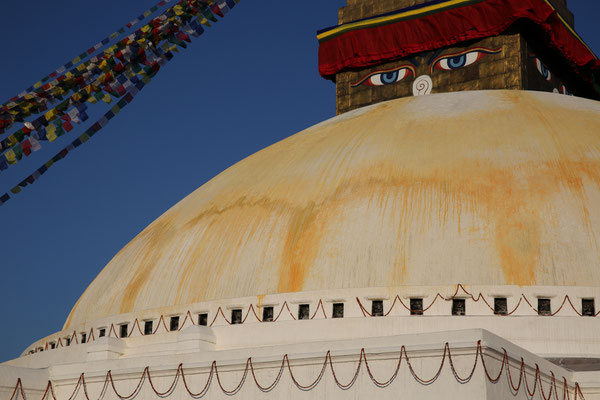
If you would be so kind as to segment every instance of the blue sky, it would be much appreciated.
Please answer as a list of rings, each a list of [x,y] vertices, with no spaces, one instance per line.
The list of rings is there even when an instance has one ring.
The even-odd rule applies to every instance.
[[[33,341],[60,330],[72,306],[101,269],[125,244],[170,207],[224,169],[260,149],[334,115],[335,111],[335,86],[318,75],[316,30],[336,23],[337,10],[346,0],[261,1],[243,0],[230,14],[176,56],[121,114],[89,142],[79,148],[35,183],[0,208],[2,232],[0,239],[0,317],[3,322],[0,332],[0,361],[16,357]],[[27,2],[5,1],[0,7],[0,30],[3,54],[0,63],[0,102],[12,97],[58,66],[69,60],[154,4],[149,0],[121,1],[57,0],[51,1],[32,0]],[[595,52],[600,55],[600,31],[597,26],[600,2],[587,0],[569,0],[569,6],[575,14],[577,30]],[[0,175],[0,189],[3,193],[41,165],[74,137],[73,132]]]

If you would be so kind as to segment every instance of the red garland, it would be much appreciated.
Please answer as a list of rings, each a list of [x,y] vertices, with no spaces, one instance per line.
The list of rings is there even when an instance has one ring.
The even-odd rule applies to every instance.
[[[466,377],[462,377],[458,374],[452,358],[452,353],[449,343],[445,343],[440,367],[431,378],[427,379],[418,376],[413,367],[405,346],[401,347],[398,358],[398,362],[392,375],[386,382],[381,382],[375,378],[371,370],[365,349],[361,349],[355,372],[349,382],[345,384],[340,382],[335,371],[331,351],[327,351],[320,372],[312,382],[306,385],[301,384],[294,375],[288,355],[283,356],[279,371],[272,384],[268,386],[263,386],[258,382],[251,357],[247,359],[242,377],[236,387],[231,390],[226,389],[222,384],[216,361],[212,361],[206,383],[200,392],[196,393],[192,392],[185,377],[183,364],[178,365],[173,381],[166,391],[161,391],[157,389],[152,380],[149,367],[145,367],[134,390],[128,395],[121,395],[115,385],[111,370],[107,371],[102,389],[99,398],[103,398],[107,388],[111,387],[115,395],[121,400],[131,400],[140,393],[146,378],[154,394],[162,398],[169,396],[174,392],[180,376],[188,394],[195,399],[202,397],[207,393],[215,375],[220,389],[224,394],[231,396],[238,393],[243,387],[250,372],[257,387],[263,392],[268,392],[274,389],[280,381],[285,369],[289,372],[291,380],[298,390],[309,391],[315,388],[322,380],[328,367],[337,386],[343,390],[350,389],[358,379],[363,362],[368,375],[373,384],[380,388],[384,388],[390,385],[397,377],[403,360],[407,362],[408,369],[415,380],[422,385],[429,385],[433,383],[440,377],[447,358],[451,371],[457,382],[464,384],[468,383],[473,377],[480,361],[489,382],[496,384],[505,372],[510,386],[514,394],[518,393],[524,381],[526,393],[532,399],[539,390],[543,400],[549,400],[554,396],[558,400],[558,390],[554,373],[550,371],[550,384],[547,397],[543,388],[542,375],[538,364],[535,364],[535,370],[533,388],[531,390],[528,382],[525,362],[522,356],[519,365],[519,384],[515,386],[510,368],[511,364],[508,352],[502,347],[502,356],[500,369],[497,376],[493,377],[486,364],[482,343],[480,339],[477,343],[475,358],[472,369]],[[74,399],[81,388],[86,400],[90,400],[85,379],[85,374],[81,373],[69,400]],[[21,379],[19,377],[9,400],[26,399]],[[563,400],[570,400],[568,381],[563,376]],[[575,400],[580,399],[585,400],[578,382],[573,387]],[[52,382],[48,381],[42,400],[49,394],[55,399]]]
[[[555,10],[543,0],[487,0],[482,2],[427,15],[421,17],[380,26],[347,31],[330,39],[323,38],[319,47],[319,71],[322,76],[329,79],[342,70],[365,67],[405,57],[409,55],[453,45],[457,43],[498,35],[503,32],[519,19],[525,19],[536,25],[545,33],[548,45],[558,51],[568,60],[580,68],[589,67],[596,70],[600,70],[600,62],[595,56],[564,24]]]
[[[458,295],[460,290],[468,298],[475,302],[483,301],[488,308],[497,315],[502,316],[510,316],[518,310],[523,300],[534,312],[538,313],[538,310],[534,307],[526,296],[522,294],[513,310],[504,314],[496,314],[495,310],[485,298],[481,292],[476,296],[469,292],[462,284],[458,284],[455,289],[454,293],[449,297],[445,297],[441,294],[437,293],[433,300],[428,306],[423,308],[422,312],[424,313],[434,306],[438,299],[448,302],[453,300]],[[584,315],[574,305],[568,294],[564,296],[563,301],[558,309],[549,316],[555,316],[560,313],[567,303],[570,305],[572,310],[579,316]],[[408,311],[414,311],[402,301],[399,295],[396,295],[389,309],[383,316],[389,316],[395,308],[397,302]],[[285,300],[273,322],[278,321],[285,308],[293,320],[298,320],[291,311],[287,302]],[[219,314],[228,325],[232,325],[231,321],[227,319],[221,307],[219,307],[212,321],[208,326],[211,327],[216,323]],[[241,322],[242,324],[246,322],[251,312],[257,322],[262,322],[255,310],[255,307],[251,304]],[[308,318],[315,319],[320,308],[324,319],[328,318],[324,308],[322,299],[320,299],[313,315]],[[164,315],[161,315],[157,325],[152,334],[156,334],[161,326],[163,327],[165,332],[169,332],[164,319]],[[184,327],[189,317],[191,325],[197,325],[194,321],[190,311],[188,310],[184,319],[178,330],[180,332]],[[364,318],[373,316],[362,304],[359,298],[355,298]],[[128,333],[127,338],[132,336],[136,324],[140,335],[143,335],[138,319],[136,318],[131,329]],[[113,323],[111,325],[107,336],[111,337],[114,332],[114,337],[119,337]],[[71,340],[78,344],[77,331],[72,331]],[[91,327],[88,342],[96,340],[93,329]],[[59,337],[55,348],[64,347]],[[600,314],[600,310],[593,316],[597,318]],[[48,348],[49,343],[45,342],[45,347]]]

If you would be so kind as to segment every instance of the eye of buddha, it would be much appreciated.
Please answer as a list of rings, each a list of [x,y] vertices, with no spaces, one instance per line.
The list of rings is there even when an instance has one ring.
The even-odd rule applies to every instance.
[[[535,60],[537,69],[543,77],[545,79],[549,82],[552,78],[552,75],[550,71],[546,66],[546,65],[542,63],[540,59],[536,57]]]
[[[356,87],[361,85],[372,86],[381,86],[393,84],[401,81],[409,76],[414,76],[414,67],[410,66],[404,66],[400,67],[396,67],[393,69],[376,71],[362,78],[358,82],[352,83],[352,87]]]
[[[431,68],[432,72],[436,70],[440,70],[450,71],[455,70],[469,66],[477,62],[489,54],[498,54],[502,49],[473,48],[462,52],[452,54],[448,54],[437,57],[433,62]]]

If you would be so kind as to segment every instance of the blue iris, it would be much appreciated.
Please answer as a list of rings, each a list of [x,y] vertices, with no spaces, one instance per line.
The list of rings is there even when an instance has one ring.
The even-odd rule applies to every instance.
[[[545,79],[548,79],[549,77],[549,71],[547,67],[543,64],[541,62],[541,71],[540,71],[542,75]]]
[[[384,84],[391,84],[397,82],[399,74],[398,70],[394,71],[388,72],[381,74],[381,82]]]
[[[464,67],[466,64],[467,58],[466,54],[465,54],[457,56],[451,57],[447,59],[448,67],[452,69],[458,69]]]

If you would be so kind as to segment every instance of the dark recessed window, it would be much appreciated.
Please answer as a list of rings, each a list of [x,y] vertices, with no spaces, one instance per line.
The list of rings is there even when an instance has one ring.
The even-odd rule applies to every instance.
[[[66,346],[70,346],[71,342],[71,338],[69,337],[70,338],[65,338],[65,340]]]
[[[373,300],[372,303],[371,315],[374,316],[383,316],[383,301],[381,300]]]
[[[175,331],[179,329],[179,316],[172,316],[170,319],[170,331]]]
[[[149,320],[145,321],[144,322],[144,335],[148,335],[153,334],[153,321]]]
[[[595,311],[595,303],[594,299],[582,299],[582,315],[585,316],[595,316],[596,312]]]
[[[53,342],[50,343],[50,348],[53,349],[55,349],[56,348],[56,344]]]
[[[263,307],[263,312],[262,321],[264,322],[268,322],[273,321],[273,307]]]
[[[332,314],[332,318],[343,318],[344,316],[344,303],[334,303],[333,306]]]
[[[508,313],[507,298],[497,297],[498,298],[494,298],[494,313],[497,315],[507,315]]]
[[[128,324],[123,324],[121,325],[120,326],[120,337],[123,338],[127,337],[128,333]]]
[[[30,355],[35,353],[35,351],[34,350],[30,350],[29,353]]]
[[[298,310],[298,319],[301,320],[310,319],[310,309],[309,304],[300,304]]]
[[[466,306],[465,299],[453,299],[452,306],[452,315],[458,316],[462,316],[466,314]]]
[[[81,343],[83,343],[81,344],[86,343],[87,338],[87,334],[84,332],[82,333],[81,334]]]
[[[208,314],[206,313],[202,313],[198,315],[198,325],[203,326],[207,326],[208,324]]]
[[[45,349],[41,347],[39,348],[38,349],[39,352],[43,352],[44,350]]]
[[[106,334],[106,330],[105,328],[101,328],[100,330],[99,328],[99,337],[104,337]]]
[[[231,316],[232,324],[241,324],[242,322],[242,310],[240,309],[233,309],[231,313]]]
[[[538,314],[540,315],[547,316],[551,315],[551,299],[545,298],[538,298]]]
[[[410,314],[413,315],[423,315],[423,299],[421,298],[411,298],[410,301]]]

